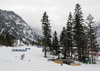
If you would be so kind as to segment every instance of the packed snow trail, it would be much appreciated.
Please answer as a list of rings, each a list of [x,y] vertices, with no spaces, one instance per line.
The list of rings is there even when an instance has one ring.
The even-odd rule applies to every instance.
[[[44,58],[44,56],[41,48],[37,48],[36,46],[30,46],[14,47],[15,48],[9,47],[1,47],[0,45],[0,71],[100,71],[100,63],[94,64],[83,64],[80,66],[72,66],[64,64],[62,66],[59,64],[57,64],[52,61],[48,61],[48,58]],[[12,52],[12,49],[24,49],[26,48],[31,48],[31,50],[27,50],[27,52]],[[22,54],[25,54],[25,58],[22,60],[20,60]]]

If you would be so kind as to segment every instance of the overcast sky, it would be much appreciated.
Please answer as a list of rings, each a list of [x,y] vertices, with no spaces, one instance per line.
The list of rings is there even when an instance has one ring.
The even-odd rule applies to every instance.
[[[93,18],[94,16],[94,21],[98,21],[96,22],[100,21],[100,0],[0,0],[0,9],[4,10],[13,11],[20,16],[26,21],[26,23],[32,27],[42,28],[41,27],[41,19],[43,15],[44,11],[46,11],[49,17],[49,18],[51,21],[50,20],[52,30],[55,31],[55,30],[59,33],[62,29],[62,28],[66,26],[67,19],[70,11],[71,13],[72,11],[72,15],[74,12],[75,6],[78,2],[81,5],[83,14],[84,16],[84,18],[85,20],[89,13],[92,14]]]

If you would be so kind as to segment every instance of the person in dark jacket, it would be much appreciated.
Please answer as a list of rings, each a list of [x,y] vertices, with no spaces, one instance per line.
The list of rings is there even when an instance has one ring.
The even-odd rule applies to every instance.
[[[22,61],[25,56],[25,54],[23,54],[21,55],[21,59]]]

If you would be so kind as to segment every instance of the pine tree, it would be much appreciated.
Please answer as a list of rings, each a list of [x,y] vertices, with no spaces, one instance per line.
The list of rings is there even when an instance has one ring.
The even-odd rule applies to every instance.
[[[59,48],[59,42],[57,36],[57,32],[55,31],[53,35],[53,39],[52,44],[53,50],[57,51],[56,52],[56,54]]]
[[[14,46],[14,45],[16,42],[16,38],[12,35],[8,34],[10,33],[5,33],[5,45],[8,46]]]
[[[1,33],[0,36],[0,45],[2,45],[2,39],[3,41],[2,35]]]
[[[66,36],[66,30],[64,26],[62,32],[61,30],[60,39],[60,46],[64,46],[64,41],[63,41]]]
[[[66,36],[66,30],[64,26],[62,32],[61,30],[60,39],[60,46],[63,47],[64,58],[66,58],[67,49],[66,45],[67,41]]]
[[[42,22],[42,26],[43,34],[44,35],[43,38],[44,47],[45,53],[44,57],[46,57],[46,48],[47,46],[51,48],[51,27],[49,21],[51,21],[47,18],[49,18],[46,12],[44,12],[41,22]]]
[[[82,42],[82,38],[84,34],[83,22],[84,20],[83,19],[83,15],[80,4],[76,4],[74,16],[74,23],[73,21],[74,25],[74,31],[73,29],[74,33],[74,37],[75,43],[74,41],[76,48],[77,46],[78,52],[78,58],[81,62],[81,51],[82,45],[81,47]]]
[[[92,53],[96,50],[97,42],[96,38],[97,28],[96,23],[92,20],[94,19],[92,15],[90,13],[87,17],[87,23],[89,28],[88,33],[89,35],[88,36],[89,40],[88,38],[89,44],[89,46],[92,52]],[[94,63],[93,54],[91,55],[92,61],[92,63]],[[89,49],[89,48],[88,47],[88,49]]]
[[[81,54],[82,57],[81,58],[83,63],[85,63],[85,58],[87,57],[87,53],[88,41],[88,34],[87,30],[88,32],[88,28],[85,24],[83,28],[84,28],[83,38],[82,36],[81,41],[81,48],[82,52],[81,50],[82,56]]]
[[[73,26],[72,22],[73,24],[72,15],[70,11],[67,24],[66,37],[67,43],[66,44],[67,46],[68,56],[70,56],[70,51],[71,53],[71,59],[72,57],[73,45],[72,41],[73,43],[73,35],[72,24]]]

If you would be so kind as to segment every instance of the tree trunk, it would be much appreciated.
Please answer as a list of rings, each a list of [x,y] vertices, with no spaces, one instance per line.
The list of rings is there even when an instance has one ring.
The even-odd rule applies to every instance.
[[[43,49],[45,49],[44,52],[44,57],[48,57],[46,55],[46,47]]]
[[[72,46],[71,48],[71,60],[72,58]]]
[[[93,52],[92,50],[91,59],[92,59],[91,63],[93,63]]]
[[[94,56],[94,62],[96,65],[95,57],[95,53]]]

